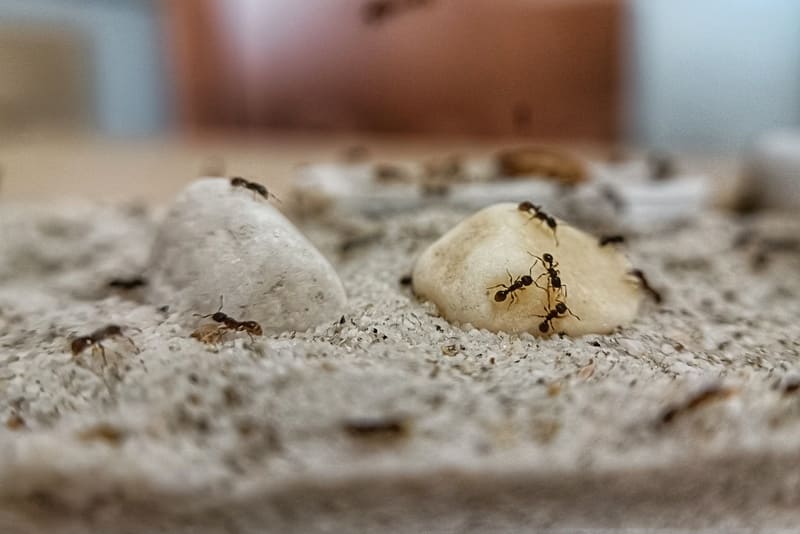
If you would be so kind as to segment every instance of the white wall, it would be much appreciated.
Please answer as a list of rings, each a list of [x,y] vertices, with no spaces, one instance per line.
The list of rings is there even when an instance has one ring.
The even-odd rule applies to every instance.
[[[157,132],[170,123],[170,97],[165,76],[166,71],[162,54],[161,33],[152,0],[0,0],[0,26],[33,23],[75,28],[84,34],[90,44],[92,56],[95,115],[101,132],[117,135],[138,135]]]
[[[758,132],[778,126],[800,125],[800,0],[631,0],[631,62],[629,132],[633,139],[644,144],[670,148],[728,151],[740,148]]]

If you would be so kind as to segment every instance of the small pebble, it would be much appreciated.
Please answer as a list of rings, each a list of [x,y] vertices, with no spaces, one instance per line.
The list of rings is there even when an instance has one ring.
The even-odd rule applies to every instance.
[[[344,310],[346,296],[340,279],[330,264],[299,230],[264,198],[245,188],[232,186],[228,179],[200,179],[187,187],[174,202],[162,224],[152,250],[149,277],[152,281],[153,302],[169,302],[170,309],[181,313],[185,323],[195,327],[200,319],[192,314],[213,314],[219,307],[222,296],[224,312],[239,321],[257,321],[265,332],[300,331],[338,319]]]
[[[425,250],[416,262],[412,277],[414,293],[433,302],[443,317],[452,322],[463,323],[496,332],[529,332],[535,335],[550,335],[561,332],[575,336],[592,333],[605,334],[631,323],[636,317],[643,294],[637,280],[629,274],[633,268],[617,247],[600,247],[596,238],[556,219],[555,233],[546,222],[532,218],[530,213],[520,210],[517,204],[505,203],[485,208],[460,223]],[[523,276],[529,276],[543,288],[550,283],[541,260],[546,253],[551,254],[566,292],[550,290],[550,301],[548,305],[548,291],[533,284],[523,287],[501,301],[496,300],[497,292]],[[540,329],[548,310],[553,311],[558,301],[565,303],[574,316],[567,313],[552,320],[546,333]]]

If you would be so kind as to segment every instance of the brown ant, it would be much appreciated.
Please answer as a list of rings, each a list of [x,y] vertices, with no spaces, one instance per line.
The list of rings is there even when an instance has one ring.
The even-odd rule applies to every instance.
[[[652,180],[661,181],[671,179],[678,173],[674,159],[669,154],[657,152],[651,152],[647,157],[647,164],[650,170]]]
[[[580,317],[573,313],[564,302],[558,301],[556,304],[554,309],[549,309],[545,306],[546,315],[533,315],[544,319],[539,325],[539,332],[546,333],[553,328],[552,321],[556,319],[563,318],[567,313],[580,321]]]
[[[342,426],[345,432],[354,438],[371,439],[378,439],[382,438],[386,439],[399,438],[406,436],[409,431],[409,424],[407,420],[402,417],[390,417],[383,418],[354,418],[348,419],[342,422]]]
[[[281,201],[273,194],[270,194],[267,188],[261,184],[249,181],[241,177],[236,176],[230,179],[231,186],[236,187],[242,187],[251,191],[263,197],[264,199],[269,200],[270,196],[279,202]]]
[[[136,276],[129,278],[114,278],[107,283],[108,287],[113,289],[128,290],[136,289],[144,286],[148,284],[148,280],[141,276]]]
[[[93,331],[91,334],[73,339],[70,346],[73,356],[77,356],[89,347],[97,347],[101,352],[104,363],[107,363],[105,353],[105,349],[101,342],[116,337],[121,337],[125,339],[138,351],[135,344],[131,338],[124,335],[120,326],[112,324]]]
[[[660,420],[661,424],[668,424],[674,421],[677,416],[693,411],[706,405],[712,402],[726,399],[737,393],[736,389],[719,385],[710,385],[691,395],[684,403],[669,406],[660,416]]]
[[[361,16],[364,23],[369,25],[372,24],[379,24],[403,11],[425,6],[429,4],[430,0],[371,0],[362,6]]]
[[[401,183],[408,182],[410,178],[405,170],[397,165],[386,163],[376,163],[373,168],[373,179],[378,182],[383,183]]]
[[[625,242],[625,237],[621,235],[610,235],[606,236],[601,236],[598,241],[601,248],[609,244],[621,244]]]
[[[213,321],[222,324],[221,328],[236,332],[246,332],[252,341],[253,336],[260,336],[264,333],[259,323],[252,321],[239,321],[229,316],[221,311],[223,306],[223,299],[221,295],[220,300],[220,306],[217,311],[211,314],[204,315],[194,314],[203,318],[211,318]],[[192,336],[201,339],[193,333]],[[195,333],[199,332],[199,328]]]
[[[529,220],[538,219],[548,226],[552,231],[556,245],[558,245],[558,239],[556,234],[557,226],[557,222],[554,217],[551,216],[544,212],[541,207],[529,201],[523,201],[518,206],[518,210],[526,213],[531,216]]]
[[[516,301],[517,297],[515,292],[523,290],[535,282],[532,277],[532,270],[536,263],[534,262],[529,271],[530,274],[518,276],[515,281],[510,272],[506,271],[509,277],[509,284],[500,284],[486,288],[489,289],[502,288],[495,293],[494,298],[495,302],[504,302],[509,295],[510,297],[509,308]]]
[[[662,303],[663,299],[661,293],[652,287],[649,283],[643,271],[639,269],[634,269],[629,272],[629,274],[637,278],[642,287],[654,300],[658,304]]]
[[[548,287],[543,287],[538,285],[538,280],[544,276],[548,276],[549,287],[557,291],[562,290],[562,288],[565,299],[567,295],[567,285],[563,283],[560,277],[560,271],[556,268],[560,265],[554,259],[552,255],[548,253],[544,253],[541,258],[528,252],[528,254],[542,262],[545,272],[539,275],[534,282],[535,285],[541,289],[547,290]]]

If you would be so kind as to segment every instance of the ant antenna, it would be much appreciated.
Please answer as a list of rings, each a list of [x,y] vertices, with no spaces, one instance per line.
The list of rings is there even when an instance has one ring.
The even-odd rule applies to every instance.
[[[223,306],[223,295],[220,295],[220,305],[217,311],[213,313],[205,315],[194,313],[193,316],[197,316],[202,318],[206,318],[211,317],[222,310]]]

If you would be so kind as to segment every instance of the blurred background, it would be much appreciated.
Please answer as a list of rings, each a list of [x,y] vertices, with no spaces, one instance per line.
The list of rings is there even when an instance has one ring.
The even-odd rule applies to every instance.
[[[736,154],[762,132],[800,124],[800,2],[785,0],[304,0],[0,0],[0,165],[5,165],[13,193],[34,197],[43,187],[37,176],[49,173],[108,172],[98,158],[76,157],[89,152],[77,139],[126,140],[129,147],[144,141],[172,151],[167,159],[187,161],[175,155],[189,145],[192,162],[180,171],[229,157],[253,139],[271,139],[267,152],[285,148],[293,158],[332,149],[331,139],[395,138],[480,139],[530,139],[631,146],[711,154]],[[138,171],[178,169],[138,154],[127,159]],[[51,145],[52,164],[46,165],[32,146],[46,138],[60,141]]]

